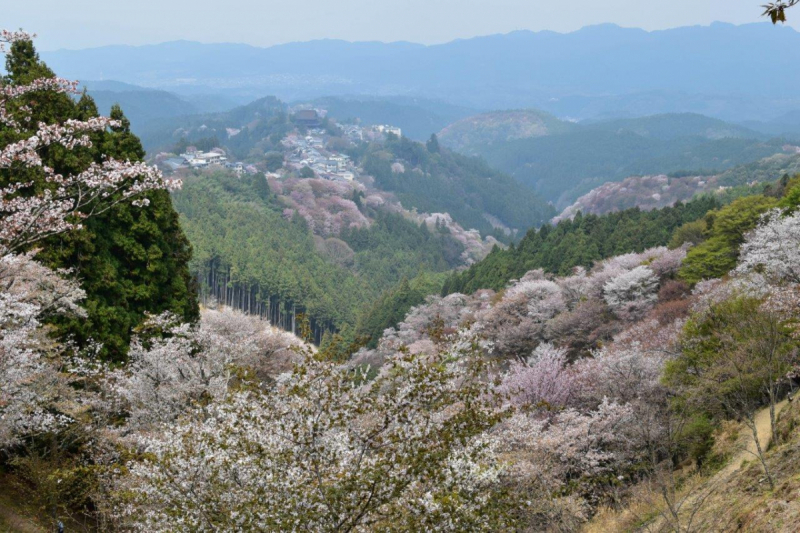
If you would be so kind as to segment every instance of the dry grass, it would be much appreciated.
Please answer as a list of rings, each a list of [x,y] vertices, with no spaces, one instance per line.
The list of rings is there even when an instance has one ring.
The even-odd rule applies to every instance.
[[[684,529],[690,512],[695,511],[689,531],[704,532],[754,532],[795,533],[800,531],[800,404],[794,403],[784,408],[778,419],[778,434],[781,441],[769,449],[766,460],[775,480],[775,490],[770,490],[761,465],[753,458],[741,464],[742,456],[740,452],[747,443],[748,431],[736,424],[726,424],[717,435],[714,453],[731,458],[728,466],[715,473],[703,476],[687,475],[678,486],[675,501],[686,501],[679,514]],[[675,527],[661,516],[666,508],[665,502],[649,483],[643,483],[633,489],[625,508],[621,510],[602,509],[583,530],[592,533],[649,532],[676,531]],[[730,463],[738,463],[732,469]]]

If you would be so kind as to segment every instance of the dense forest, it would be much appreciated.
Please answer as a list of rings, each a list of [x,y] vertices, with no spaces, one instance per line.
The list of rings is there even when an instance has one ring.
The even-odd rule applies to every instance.
[[[422,212],[447,212],[464,227],[478,229],[485,234],[493,234],[499,238],[505,238],[503,228],[511,230],[522,230],[545,223],[554,213],[554,209],[534,193],[526,189],[509,176],[491,169],[481,159],[465,157],[440,147],[434,135],[427,144],[417,143],[405,138],[390,140],[384,144],[368,146],[364,157],[364,170],[375,178],[376,185],[382,189],[394,192],[407,208],[413,207]]]
[[[765,140],[763,134],[726,122],[694,114],[669,114],[631,119],[572,124],[560,124],[552,117],[524,135],[512,135],[507,138],[493,138],[491,142],[479,142],[490,134],[493,128],[504,128],[503,124],[494,125],[493,114],[488,114],[485,118],[470,125],[472,133],[464,132],[455,140],[464,152],[481,156],[493,167],[509,174],[561,208],[604,182],[624,179],[629,176],[690,171],[697,173],[719,172],[780,153],[787,141],[783,139]]]
[[[182,225],[193,244],[192,272],[201,282],[203,299],[214,298],[231,303],[235,300],[237,308],[272,318],[274,323],[293,331],[297,330],[295,316],[301,312],[311,320],[315,341],[319,342],[325,331],[352,330],[360,316],[380,295],[404,278],[412,278],[423,272],[444,272],[459,264],[463,249],[446,228],[429,230],[426,224],[417,225],[399,214],[377,211],[361,206],[376,221],[366,228],[345,228],[337,237],[324,240],[315,237],[304,218],[296,214],[287,219],[284,213],[285,205],[270,191],[262,174],[241,178],[223,171],[193,174],[185,179],[182,190],[174,195],[175,208],[180,212]]]
[[[447,294],[455,292],[468,293],[487,288],[501,290],[511,279],[518,279],[530,270],[539,269],[555,274],[566,275],[576,266],[589,267],[596,261],[617,255],[640,251],[657,246],[663,246],[669,243],[675,230],[684,224],[699,219],[719,204],[713,197],[702,197],[687,203],[652,211],[642,211],[636,208],[600,216],[578,214],[571,220],[563,220],[554,226],[546,225],[529,231],[517,245],[505,250],[497,248],[482,261],[462,272],[453,274],[444,284],[443,293]]]

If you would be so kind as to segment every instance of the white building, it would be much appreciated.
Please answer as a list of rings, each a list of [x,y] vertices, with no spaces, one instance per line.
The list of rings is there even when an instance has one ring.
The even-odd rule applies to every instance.
[[[374,130],[380,133],[389,134],[393,134],[401,138],[402,134],[401,128],[388,125],[378,125],[373,127]]]
[[[353,172],[349,171],[340,171],[335,174],[338,177],[348,181],[353,181],[354,177],[355,177]]]

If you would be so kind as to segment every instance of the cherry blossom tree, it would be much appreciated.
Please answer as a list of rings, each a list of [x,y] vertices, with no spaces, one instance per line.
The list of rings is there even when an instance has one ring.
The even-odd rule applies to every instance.
[[[47,147],[58,145],[68,150],[91,146],[90,134],[119,124],[111,119],[99,117],[83,121],[71,119],[59,124],[31,123],[30,110],[21,100],[26,94],[44,91],[59,93],[76,93],[77,83],[54,77],[39,79],[25,85],[0,84],[0,126],[20,138],[0,147],[0,170],[25,176],[38,172],[40,179],[15,182],[0,187],[0,254],[4,255],[27,247],[52,235],[79,228],[81,220],[108,210],[116,203],[130,201],[137,205],[146,205],[147,199],[136,199],[146,191],[180,186],[180,181],[165,182],[158,170],[144,163],[107,159],[99,163],[92,163],[84,170],[75,174],[63,175],[44,165],[41,154]],[[0,35],[0,42],[7,44],[30,39],[30,34],[4,31]],[[49,184],[41,193],[33,193],[36,182]]]
[[[513,404],[522,407],[530,407],[534,409],[546,411],[554,411],[567,405],[573,392],[573,381],[566,367],[566,350],[556,348],[549,344],[540,344],[526,362],[513,361],[510,368],[505,376],[499,389],[503,393],[508,395]]]
[[[156,424],[173,421],[197,405],[223,399],[228,393],[230,384],[238,369],[245,367],[255,370],[259,378],[269,377],[263,370],[270,365],[276,376],[278,370],[287,370],[291,365],[291,352],[286,350],[302,345],[297,338],[274,329],[266,321],[228,309],[220,311],[211,310],[206,312],[198,325],[180,323],[174,315],[167,313],[153,317],[143,326],[145,333],[134,338],[130,348],[128,365],[109,374],[107,378],[112,394],[123,402],[122,410],[127,414],[128,422],[125,430],[151,428]]]
[[[317,359],[310,354],[270,390],[234,392],[223,401],[211,403],[201,417],[192,418],[157,435],[140,437],[141,458],[127,465],[129,474],[119,479],[117,515],[123,526],[143,531],[181,529],[188,522],[202,528],[228,530],[377,530],[488,531],[503,527],[508,515],[500,498],[502,469],[491,441],[483,435],[499,419],[481,378],[486,371],[480,358],[450,351],[426,357],[400,352],[388,362],[375,380],[365,383],[348,368]]]
[[[524,278],[507,289],[501,301],[484,313],[478,326],[477,330],[494,342],[497,354],[504,357],[515,357],[521,360],[525,359],[542,340],[546,323],[566,308],[560,287],[552,281],[545,279],[537,279],[542,273],[528,273]]]
[[[609,306],[622,320],[632,320],[638,318],[657,301],[658,277],[649,267],[639,266],[629,271],[624,272],[610,279],[604,286],[604,299]]]
[[[740,250],[739,266],[734,270],[736,274],[747,274],[753,272],[761,273],[771,284],[800,283],[800,211],[783,217],[781,210],[776,209],[763,216],[761,224],[746,236],[746,239]]]
[[[513,450],[512,456],[522,462],[534,461],[526,465],[524,470],[534,476],[542,468],[547,468],[548,484],[553,492],[564,491],[569,483],[572,490],[596,504],[609,487],[605,482],[610,475],[617,475],[632,464],[642,451],[635,444],[634,429],[637,422],[632,407],[605,399],[596,409],[583,412],[572,408],[564,410],[547,419],[521,414],[516,414],[497,428],[500,449]]]
[[[41,326],[43,320],[56,314],[72,314],[80,316],[83,312],[78,305],[84,294],[75,282],[63,279],[61,275],[35,262],[30,253],[22,255],[8,254],[0,258],[0,372],[0,449],[15,443],[21,435],[47,431],[68,420],[67,416],[48,408],[60,392],[58,372],[40,356],[42,351],[51,344]]]

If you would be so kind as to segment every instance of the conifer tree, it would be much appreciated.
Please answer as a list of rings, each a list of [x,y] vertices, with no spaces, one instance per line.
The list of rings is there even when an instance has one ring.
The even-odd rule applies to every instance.
[[[171,311],[191,322],[199,315],[196,297],[188,267],[192,249],[181,228],[169,194],[165,189],[147,192],[142,198],[150,207],[141,210],[128,201],[119,202],[107,211],[86,221],[82,230],[59,234],[40,244],[40,259],[51,267],[71,269],[87,294],[85,302],[87,315],[84,319],[62,318],[56,325],[60,335],[71,336],[81,344],[92,340],[103,344],[103,356],[118,361],[124,358],[132,331],[140,324],[146,313]],[[114,105],[109,117],[116,122],[112,128],[90,133],[91,146],[68,150],[56,145],[43,150],[43,163],[63,175],[81,172],[94,163],[100,164],[109,159],[136,162],[144,160],[145,153],[138,138],[130,130],[130,124],[119,106]],[[76,102],[66,93],[42,90],[26,93],[12,111],[22,116],[26,111],[30,116],[29,124],[58,124],[71,119],[89,120],[100,116],[92,98],[84,92]],[[25,85],[37,80],[54,78],[55,74],[40,60],[31,40],[18,40],[10,46],[6,59],[6,75],[0,83],[11,87]],[[0,185],[34,180],[35,189],[42,190],[49,186],[43,176],[31,171],[0,174]],[[18,140],[29,132],[0,129],[0,144]]]

